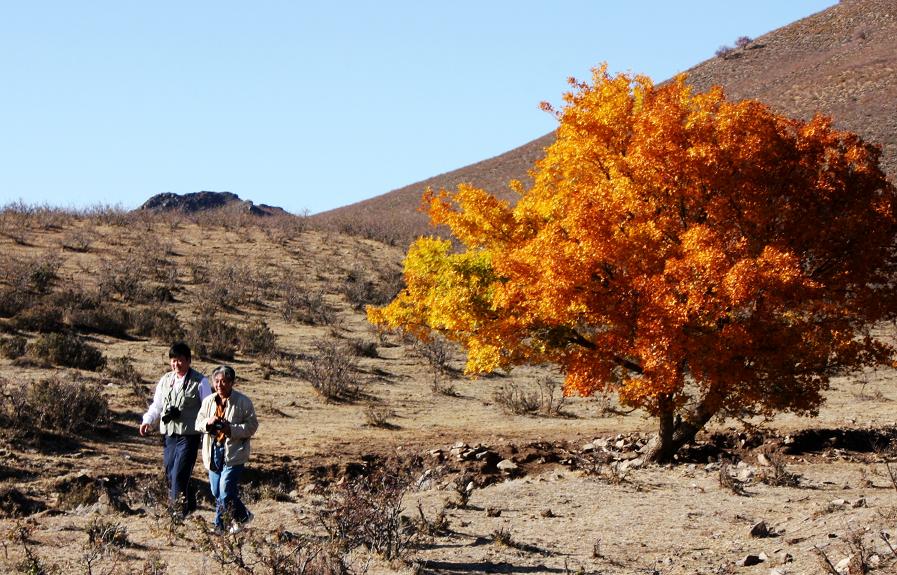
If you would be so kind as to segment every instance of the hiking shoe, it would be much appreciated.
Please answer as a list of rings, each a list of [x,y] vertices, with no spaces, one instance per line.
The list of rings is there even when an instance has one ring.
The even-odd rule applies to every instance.
[[[242,522],[234,522],[229,530],[229,534],[236,534],[242,531],[254,518],[254,513],[247,511],[247,515],[246,519]]]

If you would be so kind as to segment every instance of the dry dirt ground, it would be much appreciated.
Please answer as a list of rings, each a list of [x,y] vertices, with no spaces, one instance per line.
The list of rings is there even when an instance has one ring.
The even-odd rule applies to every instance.
[[[622,413],[611,398],[568,398],[554,415],[513,415],[496,403],[496,389],[513,385],[532,391],[559,376],[546,369],[522,369],[472,382],[458,375],[464,360],[454,351],[434,391],[434,372],[415,347],[392,336],[379,339],[344,296],[346,278],[361,270],[379,282],[399,266],[401,251],[372,242],[306,230],[284,235],[250,226],[224,227],[185,221],[113,225],[80,218],[44,228],[33,222],[0,240],[6,258],[60,256],[64,261],[55,287],[94,284],[104,262],[128,263],[121,256],[159,248],[174,272],[174,301],[162,304],[188,325],[207,296],[202,280],[190,280],[188,270],[200,259],[213,271],[222,263],[250,265],[256,276],[275,278],[255,301],[220,310],[236,326],[262,317],[277,336],[278,357],[263,360],[237,353],[238,388],[254,400],[261,422],[248,475],[247,496],[256,519],[246,533],[226,537],[253,558],[248,542],[290,536],[314,529],[331,490],[377,468],[407,469],[412,478],[402,499],[404,513],[419,532],[395,562],[357,550],[347,556],[353,569],[372,573],[605,573],[610,574],[763,573],[814,574],[853,569],[862,562],[871,573],[897,573],[897,474],[897,407],[896,372],[888,370],[836,379],[817,419],[781,415],[770,421],[715,421],[675,466],[639,466],[638,452],[656,424],[639,412]],[[150,391],[166,367],[167,343],[143,337],[118,338],[90,332],[84,336],[109,359],[129,357],[143,381],[137,386],[94,372],[81,372],[0,358],[0,376],[18,386],[55,374],[86,379],[102,389],[113,413],[112,423],[79,436],[4,429],[0,465],[4,543],[0,572],[24,572],[26,552],[65,573],[183,573],[236,572],[234,565],[221,565],[203,545],[195,519],[179,526],[168,520],[159,501],[161,449],[158,437],[140,438],[135,431],[144,405],[139,389]],[[360,393],[351,401],[325,402],[302,375],[321,341],[365,341],[377,351],[357,356]],[[320,290],[335,312],[316,326],[282,318],[276,278],[286,278],[307,291]],[[90,526],[114,525],[121,544],[115,554],[91,555]],[[74,230],[89,230],[93,239],[84,253],[61,248]],[[209,373],[219,360],[197,357],[194,367]],[[208,522],[214,513],[206,498],[196,516]],[[34,339],[40,334],[14,328],[8,318],[6,331]],[[207,489],[199,462],[194,477]],[[501,460],[513,462],[517,469],[499,470]],[[457,487],[459,481],[468,496],[463,505]],[[145,243],[150,230],[163,241]],[[751,554],[759,564],[739,566]],[[255,573],[275,572],[256,563]]]

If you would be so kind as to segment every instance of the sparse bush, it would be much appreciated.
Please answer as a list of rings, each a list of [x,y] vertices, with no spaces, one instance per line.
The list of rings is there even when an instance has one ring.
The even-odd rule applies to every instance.
[[[326,340],[318,343],[315,351],[303,372],[303,376],[308,380],[316,391],[328,401],[342,401],[354,399],[360,389],[357,360],[345,345],[335,340]]]
[[[97,516],[89,521],[85,527],[84,530],[88,537],[88,546],[95,547],[112,546],[122,548],[128,547],[130,544],[126,527],[117,522]]]
[[[36,340],[26,346],[26,354],[35,360],[48,362],[54,365],[63,366],[93,371],[101,369],[106,363],[101,351],[87,343],[75,334],[69,333],[49,333],[40,335]]]
[[[97,286],[101,296],[107,300],[113,297],[118,297],[124,301],[134,303],[142,303],[148,301],[148,295],[151,291],[141,265],[133,257],[113,260],[103,260],[100,265]]]
[[[276,336],[266,323],[260,319],[255,321],[250,325],[239,330],[239,348],[242,353],[252,356],[269,356],[273,354],[276,348]]]
[[[22,257],[18,258],[8,257],[2,262],[2,280],[15,290],[22,292],[39,295],[49,294],[58,278],[58,272],[63,263],[62,258],[55,254],[46,254],[38,257]]]
[[[18,312],[14,317],[11,324],[18,330],[46,333],[57,332],[63,330],[63,310],[56,306],[50,301],[46,300],[42,300]]]
[[[236,350],[237,332],[233,326],[213,313],[201,313],[191,325],[187,337],[193,349],[200,357],[215,358],[223,360],[233,360]]]
[[[20,336],[13,336],[0,338],[0,355],[8,359],[16,359],[22,356],[26,352],[27,338]]]
[[[499,386],[493,393],[492,398],[495,403],[508,412],[520,415],[535,413],[539,410],[542,404],[539,392],[534,390],[530,391],[522,388],[514,382]]]
[[[147,307],[134,311],[131,318],[133,332],[137,335],[150,337],[158,341],[167,342],[180,341],[184,339],[185,333],[178,318],[173,313],[157,307]]]
[[[3,395],[7,397],[0,413],[0,419],[6,427],[14,427],[23,432],[43,430],[77,435],[106,425],[110,414],[107,401],[97,386],[81,379],[65,379],[59,374],[49,378],[27,384],[15,384],[3,381]]]
[[[105,373],[108,377],[122,385],[129,386],[137,398],[148,404],[150,399],[149,393],[143,383],[143,379],[134,366],[132,361],[129,357],[124,356],[111,359],[108,361],[105,369]]]
[[[377,342],[366,341],[362,339],[353,339],[349,341],[349,345],[355,355],[359,357],[376,358],[378,357],[377,346]]]
[[[392,427],[387,420],[395,415],[394,411],[387,406],[374,404],[373,403],[366,406],[364,410],[365,421],[368,426],[384,428]]]
[[[430,383],[431,390],[438,394],[451,396],[455,395],[454,387],[449,380],[451,370],[448,363],[451,356],[451,344],[443,337],[434,335],[427,340],[414,340],[413,344],[416,352],[427,361],[431,371],[432,379]]]
[[[131,327],[131,318],[127,309],[111,303],[90,307],[68,309],[64,315],[64,320],[71,328],[79,331],[104,334],[121,339],[128,339],[128,331]]]
[[[736,48],[744,48],[748,46],[752,41],[751,37],[745,36],[741,36],[736,39],[735,44]]]
[[[723,45],[716,50],[715,55],[716,57],[725,59],[733,52],[733,48],[731,46]]]
[[[286,321],[296,321],[309,325],[335,325],[337,317],[336,310],[326,301],[323,290],[317,289],[305,290],[288,282],[282,289],[280,308],[281,317]]]
[[[561,384],[552,378],[546,377],[537,380],[536,389],[527,389],[513,382],[501,385],[492,393],[492,400],[505,411],[519,415],[534,414],[540,414],[551,417],[561,415],[561,409],[565,401]]]
[[[346,482],[330,494],[324,508],[319,512],[320,520],[326,531],[330,541],[344,552],[362,546],[381,555],[385,560],[402,559],[416,535],[416,530],[402,517],[403,499],[411,480],[408,475],[387,465],[384,469],[379,469]]]
[[[359,311],[368,305],[383,305],[389,302],[396,296],[403,286],[403,275],[398,271],[376,281],[370,279],[362,268],[353,268],[347,275],[346,280],[340,285],[340,291],[355,310]]]
[[[770,454],[766,456],[769,461],[769,465],[761,470],[758,474],[759,481],[770,486],[780,487],[784,486],[795,487],[800,484],[800,475],[791,472],[787,469],[784,457],[778,454]]]
[[[66,233],[61,242],[61,246],[64,250],[68,250],[83,253],[88,252],[95,239],[95,235],[91,230],[79,229],[75,229]]]

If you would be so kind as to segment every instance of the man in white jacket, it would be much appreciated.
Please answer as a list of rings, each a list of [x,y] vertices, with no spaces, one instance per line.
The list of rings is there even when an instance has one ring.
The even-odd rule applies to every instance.
[[[184,342],[177,342],[170,347],[169,354],[171,371],[162,376],[156,387],[153,401],[143,416],[139,429],[140,435],[146,436],[156,425],[164,437],[163,463],[169,488],[169,504],[171,512],[182,518],[196,509],[195,489],[190,480],[195,463],[201,435],[195,428],[195,420],[202,401],[212,393],[208,379],[201,373],[191,368],[191,350]]]
[[[226,519],[233,520],[230,533],[236,533],[253,518],[252,513],[248,511],[239,496],[239,482],[250,453],[250,439],[258,427],[258,420],[251,400],[243,394],[233,389],[236,377],[234,369],[229,366],[219,366],[212,373],[213,386],[216,392],[203,401],[196,419],[196,430],[203,433],[202,450],[203,463],[207,470],[212,494],[216,501],[215,527],[218,532],[224,532]]]

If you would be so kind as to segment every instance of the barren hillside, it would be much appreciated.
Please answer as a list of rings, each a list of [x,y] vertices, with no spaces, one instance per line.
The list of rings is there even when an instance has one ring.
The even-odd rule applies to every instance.
[[[459,376],[463,357],[439,341],[423,346],[371,331],[360,308],[395,294],[402,249],[367,240],[304,229],[302,218],[202,217],[104,212],[82,215],[19,207],[0,214],[0,451],[0,526],[7,540],[0,571],[14,573],[442,573],[661,573],[665,575],[734,573],[753,561],[778,573],[815,575],[858,554],[869,573],[892,573],[897,559],[887,546],[897,533],[897,424],[892,370],[836,378],[820,417],[715,421],[672,467],[644,466],[640,456],[656,423],[639,412],[622,412],[612,398],[561,398],[558,374],[546,369],[519,369],[472,382]],[[183,524],[166,514],[159,436],[139,437],[136,427],[157,379],[165,371],[168,342],[183,336],[198,353],[193,365],[206,373],[221,362],[236,367],[239,388],[254,400],[261,422],[246,477],[245,496],[257,519],[244,533],[217,537],[209,529],[213,511],[201,463],[193,472],[203,499],[199,511]]]
[[[745,47],[732,50],[723,57],[714,57],[686,71],[690,82],[700,89],[721,84],[730,97],[759,99],[790,115],[806,119],[817,113],[833,116],[838,127],[854,131],[883,148],[883,166],[891,178],[897,178],[897,13],[897,4],[892,0],[844,0],[835,6],[755,39]],[[506,182],[512,179],[526,180],[527,172],[554,138],[548,134],[520,147],[493,158],[418,182],[364,201],[312,216],[313,222],[327,228],[404,245],[421,233],[432,233],[423,214],[417,211],[422,193],[427,187],[453,189],[461,182],[470,182],[504,198],[514,200]],[[601,54],[595,54],[596,64],[601,60]]]

